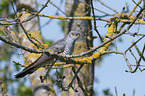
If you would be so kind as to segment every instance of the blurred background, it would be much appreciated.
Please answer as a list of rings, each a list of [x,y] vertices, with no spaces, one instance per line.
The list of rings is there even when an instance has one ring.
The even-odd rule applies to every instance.
[[[124,92],[126,96],[145,96],[145,72],[140,72],[139,69],[136,73],[125,72],[125,70],[129,70],[127,64],[122,55],[116,54],[108,54],[110,55],[105,55],[101,58],[95,62],[95,71],[94,88],[95,96],[106,96],[105,92],[107,92],[111,95],[106,95],[109,96],[116,96],[115,89],[116,88],[118,95],[119,96],[123,96]],[[19,80],[15,80],[14,75],[24,68],[22,68],[17,66],[12,62],[13,60],[20,63],[21,64],[25,64],[21,55],[17,55],[21,52],[17,49],[13,48],[13,50],[11,49],[7,49],[7,48],[4,43],[0,41],[0,47],[1,51],[0,54],[2,54],[0,57],[0,77],[4,78],[4,75],[7,81],[6,86],[8,90],[7,91],[8,96],[15,96],[16,94],[19,96],[23,96],[23,94],[27,94],[31,96],[31,89],[30,87],[31,85],[29,80],[28,77],[23,78]],[[46,42],[50,44],[54,41],[58,40],[64,37],[63,27],[64,25],[64,21],[62,20],[46,18],[47,17],[39,17],[40,21],[40,25],[42,36]],[[124,10],[129,11],[130,13],[135,5],[135,3],[131,0],[102,0],[103,2],[112,8],[120,12],[122,11],[124,6],[126,9]],[[53,3],[49,3],[48,6],[40,13],[49,16],[65,16],[65,14],[64,14],[57,9],[53,4],[57,5],[61,10],[65,10],[65,4],[64,0],[52,0]],[[135,41],[139,39],[138,35],[131,39],[129,35],[124,35],[116,39],[117,43],[117,49],[122,52],[128,48],[132,43],[130,43],[134,40]],[[106,22],[104,21],[96,21],[97,28],[101,34],[101,36],[105,36],[107,31]],[[9,15],[13,12],[11,4],[8,4],[9,0],[0,0],[0,15],[2,16],[4,9],[5,11],[4,2],[8,3],[7,8]],[[116,14],[112,11],[105,7],[96,0],[93,0],[94,8],[95,8],[99,9],[107,13],[112,14]],[[132,28],[128,31],[133,32],[139,32],[144,33],[145,27],[145,26],[141,24],[137,24],[132,26]],[[107,16],[103,17],[103,13],[100,12],[95,10],[96,18],[110,18],[110,16]],[[141,51],[145,43],[145,38],[144,38],[136,45],[138,46]],[[42,6],[44,3],[45,5],[46,0],[37,0],[38,6],[38,11]],[[131,65],[136,63],[131,54],[126,55],[130,61]],[[93,42],[93,46],[97,46],[101,43],[99,39],[97,37]],[[112,46],[114,45],[110,46],[108,50],[114,50],[116,49]],[[96,36],[97,34],[94,30],[93,32],[93,36]],[[140,56],[138,55],[136,51],[134,54],[138,57]],[[138,12],[140,8],[138,8],[134,11]],[[142,59],[141,64],[145,64]],[[94,23],[92,19],[92,27]],[[136,3],[140,0],[135,0]],[[120,23],[118,26],[122,25]],[[141,6],[143,5],[141,2]],[[53,73],[53,69],[51,72]]]

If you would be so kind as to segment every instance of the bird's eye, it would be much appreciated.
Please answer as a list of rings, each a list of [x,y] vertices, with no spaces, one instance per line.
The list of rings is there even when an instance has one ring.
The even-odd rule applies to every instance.
[[[78,37],[79,37],[79,35],[75,35]]]
[[[72,37],[73,36],[76,34],[72,33]]]

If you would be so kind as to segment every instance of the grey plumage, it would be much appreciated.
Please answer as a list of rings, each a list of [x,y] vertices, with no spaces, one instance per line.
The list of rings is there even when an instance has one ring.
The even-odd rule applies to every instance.
[[[75,41],[79,38],[80,34],[80,33],[76,31],[72,31],[70,32],[69,32],[67,36],[62,39],[55,42],[48,47],[48,49],[49,49],[55,52],[55,53],[59,52],[57,53],[61,53],[65,55],[71,55],[74,49]],[[47,64],[51,64],[55,62],[57,60],[51,56],[47,56],[44,52],[39,58],[27,67],[25,68],[19,73],[15,75],[15,78],[21,78],[27,75],[28,74],[30,74],[37,70],[39,68],[46,65]]]

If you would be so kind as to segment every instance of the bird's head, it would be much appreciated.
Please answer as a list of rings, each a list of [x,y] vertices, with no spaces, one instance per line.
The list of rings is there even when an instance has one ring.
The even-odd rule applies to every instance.
[[[80,32],[75,31],[71,31],[68,33],[68,37],[74,40],[77,40],[80,36]]]

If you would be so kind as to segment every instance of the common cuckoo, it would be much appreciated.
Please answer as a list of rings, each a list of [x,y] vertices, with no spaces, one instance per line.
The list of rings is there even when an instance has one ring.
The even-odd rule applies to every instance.
[[[49,49],[56,53],[58,53],[58,52],[65,55],[71,55],[74,49],[75,41],[80,37],[80,33],[76,31],[73,31],[69,32],[67,36],[62,39],[57,41],[50,45],[47,49]],[[41,53],[43,54],[35,61],[27,67],[25,67],[22,71],[15,75],[15,78],[21,78],[27,75],[28,74],[30,74],[37,70],[39,68],[43,66],[53,64],[56,60],[54,57],[46,55],[45,53]]]

